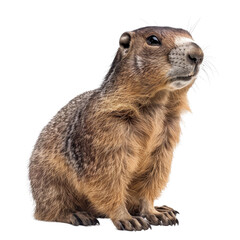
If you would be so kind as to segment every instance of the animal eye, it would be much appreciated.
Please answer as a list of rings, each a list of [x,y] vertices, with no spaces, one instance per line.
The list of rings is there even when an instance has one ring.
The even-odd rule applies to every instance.
[[[149,36],[147,39],[147,41],[148,45],[157,46],[161,45],[161,42],[160,41],[156,36],[152,35],[153,36]]]

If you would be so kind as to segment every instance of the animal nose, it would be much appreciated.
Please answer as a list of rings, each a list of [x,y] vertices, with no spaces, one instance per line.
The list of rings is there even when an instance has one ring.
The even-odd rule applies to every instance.
[[[187,60],[190,64],[195,65],[201,64],[203,60],[203,52],[200,47],[196,44],[195,43],[191,43],[191,45],[189,47],[187,54],[186,53]]]

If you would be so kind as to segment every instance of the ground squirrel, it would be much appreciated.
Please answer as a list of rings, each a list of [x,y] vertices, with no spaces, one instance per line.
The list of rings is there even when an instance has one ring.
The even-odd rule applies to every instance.
[[[186,30],[167,27],[147,27],[123,33],[119,42],[120,46],[108,73],[99,89],[86,92],[76,97],[63,107],[42,131],[34,148],[29,165],[29,175],[33,196],[36,203],[35,218],[41,220],[63,222],[75,225],[94,225],[99,224],[97,218],[102,217],[110,218],[118,230],[146,230],[152,225],[174,225],[178,223],[175,210],[166,206],[160,207],[154,207],[154,202],[166,185],[169,176],[174,148],[179,141],[180,129],[180,115],[185,110],[189,110],[187,99],[187,92],[194,82],[203,59],[203,52]]]

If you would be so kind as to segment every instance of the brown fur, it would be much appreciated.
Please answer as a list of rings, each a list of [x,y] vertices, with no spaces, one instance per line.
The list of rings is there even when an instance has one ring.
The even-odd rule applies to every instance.
[[[174,210],[169,208],[154,208],[153,203],[167,184],[172,162],[173,151],[179,140],[180,130],[180,114],[184,111],[189,109],[186,96],[187,92],[191,85],[175,91],[169,88],[169,80],[167,73],[171,67],[167,57],[170,50],[175,47],[174,42],[176,36],[184,36],[191,38],[188,32],[180,29],[150,27],[127,33],[131,38],[129,47],[125,49],[121,44],[108,75],[100,88],[83,94],[75,98],[61,110],[43,130],[36,144],[31,158],[29,174],[34,198],[36,202],[35,218],[40,220],[65,222],[77,225],[94,225],[98,223],[96,217],[105,216],[110,217],[118,229],[137,230],[149,228],[149,224],[140,217],[133,217],[130,213],[134,213],[146,217],[151,224],[162,224],[166,225],[177,223]],[[151,34],[162,37],[162,46],[160,50],[147,45],[144,41]],[[136,55],[140,57],[141,64],[137,63]]]

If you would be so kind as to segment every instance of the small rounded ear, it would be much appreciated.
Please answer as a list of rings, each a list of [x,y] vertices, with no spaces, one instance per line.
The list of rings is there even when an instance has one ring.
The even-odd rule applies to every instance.
[[[131,46],[132,36],[133,35],[129,32],[126,32],[122,34],[119,41],[120,47],[123,51],[125,53],[127,53],[129,50]]]

